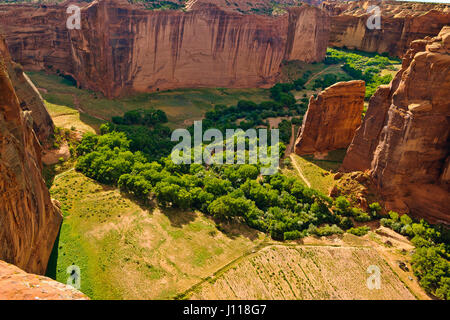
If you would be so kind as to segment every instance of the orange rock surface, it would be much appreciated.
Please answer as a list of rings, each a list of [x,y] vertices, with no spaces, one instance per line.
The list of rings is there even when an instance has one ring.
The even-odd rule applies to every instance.
[[[211,1],[192,2],[185,12],[178,10],[148,10],[139,5],[133,5],[124,0],[96,0],[89,4],[81,3],[81,30],[67,30],[66,25],[66,5],[0,5],[0,27],[4,29],[7,41],[13,60],[20,63],[28,70],[46,70],[72,76],[81,87],[103,92],[106,96],[113,97],[132,92],[145,92],[185,87],[266,87],[275,83],[283,60],[319,61],[324,58],[328,42],[329,28],[329,16],[320,9],[306,5],[288,8],[287,13],[279,16],[269,16],[258,14],[246,14],[222,9]]]
[[[348,147],[352,140],[355,132],[361,123],[361,117],[364,105],[365,87],[364,81],[357,80],[346,82],[340,82],[333,85],[320,92],[316,98],[311,97],[309,104],[307,113],[305,114],[301,130],[295,144],[295,153],[300,155],[307,154],[322,153],[334,150]]]
[[[13,265],[0,260],[0,300],[88,300],[89,298],[74,288],[61,283],[46,277],[28,273]]]
[[[29,272],[43,274],[46,270],[48,259],[58,232],[62,217],[59,209],[53,204],[42,176],[41,147],[33,130],[33,119],[30,111],[22,111],[5,63],[5,55],[0,49],[0,259],[12,263]]]
[[[450,209],[449,205],[450,195],[449,153],[450,119],[450,27],[444,27],[436,38],[413,41],[403,60],[403,66],[389,86],[380,87],[370,101],[364,120],[347,152],[342,168],[346,171],[370,171],[386,204],[387,209],[402,213],[409,212],[415,216],[425,218],[431,222],[450,223]]]
[[[330,46],[343,47],[360,50],[368,52],[389,53],[390,55],[402,57],[410,45],[411,41],[429,36],[436,36],[443,26],[450,25],[450,6],[445,4],[387,1],[366,0],[362,1],[327,1],[322,4],[322,8],[330,14],[331,18]],[[381,29],[369,30],[366,25],[368,19],[373,13],[367,13],[367,9],[371,6],[379,6],[381,15]]]
[[[38,90],[37,89],[25,73],[20,65],[11,60],[7,46],[3,38],[0,38],[0,52],[3,54],[8,73],[19,101],[22,110],[27,111],[31,111],[31,116],[33,120],[33,129],[42,145],[48,142],[49,138],[54,132],[54,124],[46,108],[43,100]]]

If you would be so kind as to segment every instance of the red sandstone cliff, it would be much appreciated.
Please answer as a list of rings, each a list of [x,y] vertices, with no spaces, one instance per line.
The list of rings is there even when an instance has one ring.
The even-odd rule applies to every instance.
[[[305,5],[288,9],[288,13],[277,17],[271,16],[245,14],[223,10],[212,3],[199,2],[185,12],[177,10],[154,11],[130,4],[124,0],[98,0],[88,4],[82,4],[81,30],[67,30],[66,25],[66,5],[35,6],[31,5],[0,5],[0,27],[4,30],[12,57],[27,69],[53,71],[73,76],[80,86],[102,92],[109,97],[117,96],[128,92],[143,92],[185,87],[250,87],[269,86],[275,82],[283,60],[321,61],[324,57],[328,41],[329,27],[328,16],[318,8]]]
[[[429,36],[436,36],[444,25],[450,25],[450,6],[443,4],[398,2],[394,1],[366,0],[362,1],[327,1],[322,4],[322,8],[330,14],[331,18],[330,46],[345,47],[369,52],[388,53],[392,55],[401,57],[408,48],[411,41]],[[369,15],[366,8],[373,5],[378,5],[381,11],[381,29],[369,30],[366,26]]]
[[[50,136],[54,131],[54,124],[46,108],[43,100],[38,90],[37,89],[25,73],[20,65],[11,60],[7,46],[3,38],[0,38],[0,51],[3,54],[8,73],[21,107],[25,111],[31,111],[31,116],[33,120],[33,129],[42,145],[49,141]]]
[[[359,171],[370,170],[372,176],[376,182],[380,193],[385,200],[387,209],[402,212],[410,212],[417,217],[423,217],[432,222],[441,222],[450,223],[450,210],[449,206],[450,194],[449,154],[450,120],[450,27],[445,27],[434,39],[413,41],[403,60],[402,68],[389,86],[381,86],[370,101],[366,115],[349,148],[341,169],[347,171]]]
[[[0,260],[0,300],[88,300],[89,298],[77,290],[71,287],[46,277],[27,273],[15,266]]]
[[[355,132],[361,123],[361,117],[364,105],[365,87],[364,81],[358,80],[346,82],[340,82],[327,88],[318,94],[317,98],[311,97],[307,112],[305,115],[300,133],[295,144],[295,153],[300,155],[307,154],[321,153],[348,147],[352,140]]]
[[[30,111],[22,111],[5,64],[5,55],[0,49],[0,259],[12,263],[29,272],[43,274],[46,270],[47,264],[62,218],[60,211],[52,202],[42,176],[41,147],[33,130],[33,121]]]

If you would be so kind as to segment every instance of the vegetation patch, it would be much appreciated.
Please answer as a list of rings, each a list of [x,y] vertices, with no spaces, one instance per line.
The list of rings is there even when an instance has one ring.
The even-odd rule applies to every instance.
[[[450,300],[450,256],[449,252],[450,246],[450,230],[444,226],[434,226],[427,223],[423,220],[419,222],[415,221],[405,214],[401,216],[396,212],[390,211],[389,218],[385,218],[381,219],[381,224],[401,234],[409,237],[416,249],[412,257],[412,266],[415,276],[418,277],[420,285],[429,293],[441,299]]]
[[[81,268],[81,291],[94,299],[169,299],[182,292],[230,261],[250,250],[262,240],[263,236],[256,232],[235,233],[231,236],[218,230],[212,220],[197,212],[174,212],[148,209],[137,204],[122,194],[116,189],[98,183],[73,170],[57,175],[51,190],[52,196],[62,204],[64,218],[60,233],[49,265],[48,274],[65,284],[68,276],[66,272],[67,267],[74,264]]]

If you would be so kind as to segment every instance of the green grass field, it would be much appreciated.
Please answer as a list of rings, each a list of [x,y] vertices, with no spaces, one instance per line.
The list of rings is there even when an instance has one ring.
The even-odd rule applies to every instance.
[[[210,110],[215,104],[234,105],[240,100],[250,100],[258,103],[269,99],[269,90],[256,88],[246,89],[206,88],[169,90],[164,92],[144,93],[118,99],[106,99],[99,94],[88,90],[78,89],[62,77],[41,72],[28,72],[28,74],[37,87],[41,89],[42,96],[48,103],[67,107],[79,110],[81,114],[87,117],[110,121],[112,116],[122,116],[126,111],[140,109],[160,109],[166,112],[169,120],[168,126],[173,128],[187,127],[195,120],[200,120],[206,111]]]
[[[73,170],[69,170],[55,177],[51,191],[51,196],[61,202],[64,218],[59,237],[55,245],[47,273],[61,282],[65,283],[68,277],[66,273],[67,267],[73,264],[81,268],[81,291],[94,299],[166,299],[175,297],[228,263],[249,251],[263,241],[264,235],[244,226],[232,226],[226,234],[217,229],[214,222],[200,213],[176,211],[163,212],[142,207],[135,202],[125,197],[116,189],[102,185]]]
[[[100,125],[105,122],[101,120],[84,113],[80,113],[77,109],[72,108],[65,105],[60,105],[52,103],[45,101],[46,107],[56,126],[61,128],[70,129],[74,129],[82,133],[89,132],[95,133],[99,133]]]
[[[305,177],[310,183],[312,188],[320,191],[327,195],[335,183],[334,174],[342,163],[346,150],[345,149],[341,149],[329,152],[327,156],[322,159],[317,159],[310,155],[301,156],[293,155],[293,158]],[[299,176],[299,175],[294,165],[289,168],[284,168],[283,173],[289,176],[295,176],[299,177],[300,181],[304,182]]]

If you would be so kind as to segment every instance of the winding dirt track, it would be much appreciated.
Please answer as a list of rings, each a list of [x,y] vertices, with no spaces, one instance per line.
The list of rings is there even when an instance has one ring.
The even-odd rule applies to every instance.
[[[300,176],[304,181],[307,185],[309,187],[311,187],[311,183],[308,180],[304,175],[301,169],[298,165],[296,161],[295,162],[294,154],[290,154],[290,156],[292,163],[296,169]]]

